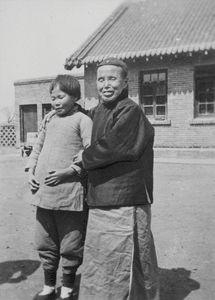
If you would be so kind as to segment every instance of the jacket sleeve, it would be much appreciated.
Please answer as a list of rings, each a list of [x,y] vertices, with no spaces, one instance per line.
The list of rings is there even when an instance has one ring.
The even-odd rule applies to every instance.
[[[92,130],[92,120],[87,116],[85,115],[81,118],[80,123],[80,136],[82,141],[83,149],[82,149],[78,152],[81,153],[85,150],[84,149],[90,146]],[[86,176],[86,171],[81,167],[77,165],[73,164],[71,164],[71,166],[77,173],[80,177],[82,177]]]
[[[124,107],[115,117],[115,122],[111,130],[97,140],[88,148],[83,152],[83,163],[84,167],[88,170],[104,167],[111,164],[122,161],[134,161],[138,159],[142,154],[149,140],[153,139],[154,135],[154,130],[152,126],[147,119],[140,108],[140,107],[136,106],[132,106]]]
[[[42,126],[41,126],[39,131],[37,139],[33,147],[33,149],[31,153],[28,161],[26,165],[24,170],[25,170],[26,173],[29,169],[31,169],[35,170],[39,156],[43,147],[44,142],[45,138],[45,134],[46,130],[44,125]]]
[[[83,148],[85,148],[89,147],[91,142],[92,126],[93,122],[92,121],[89,117],[84,115],[81,119],[80,124],[80,134],[82,142]]]

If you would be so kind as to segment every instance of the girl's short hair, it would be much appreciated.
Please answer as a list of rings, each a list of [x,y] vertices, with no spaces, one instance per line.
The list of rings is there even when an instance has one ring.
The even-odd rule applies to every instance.
[[[62,75],[58,75],[51,83],[49,88],[49,92],[52,93],[53,89],[57,86],[59,86],[59,89],[65,93],[76,98],[78,100],[80,99],[81,95],[80,86],[79,82],[76,78],[71,75],[64,74]]]

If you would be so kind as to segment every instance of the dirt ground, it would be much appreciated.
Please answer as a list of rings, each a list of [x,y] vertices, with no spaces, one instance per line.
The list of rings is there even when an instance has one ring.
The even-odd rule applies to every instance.
[[[214,237],[215,221],[214,215],[215,211],[215,164],[191,163],[180,163],[176,162],[169,163],[155,162],[155,183],[154,194],[155,202],[152,209],[153,214],[152,225],[160,270],[161,292],[161,300],[215,300],[215,241]],[[27,176],[23,171],[26,160],[18,155],[0,155],[0,260],[0,300],[30,300],[41,287],[42,283],[42,272],[37,254],[33,249],[34,231],[34,208],[29,205],[29,194],[27,184]],[[77,297],[78,282],[77,281],[76,296]],[[61,280],[58,276],[58,286]]]

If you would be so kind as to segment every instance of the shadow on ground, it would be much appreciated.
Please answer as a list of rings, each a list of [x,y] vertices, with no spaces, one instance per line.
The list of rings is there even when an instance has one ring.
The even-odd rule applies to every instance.
[[[200,284],[196,281],[190,278],[191,273],[192,272],[183,268],[178,268],[176,269],[159,269],[159,273],[161,289],[161,295],[160,300],[184,300],[187,296],[191,292],[200,288]],[[74,300],[78,299],[79,288],[81,276],[80,273],[76,278],[76,280],[74,290]],[[60,288],[58,288],[58,296],[60,292]]]
[[[190,278],[191,271],[187,270],[183,268],[179,268],[175,269],[159,269],[159,273],[161,290],[161,296],[160,300],[182,300],[186,298],[191,292],[200,288],[200,284],[196,281]],[[0,263],[0,284],[7,283],[18,283],[22,281],[27,279],[27,277],[34,273],[40,266],[40,262],[36,260],[20,260],[18,261],[8,261]],[[74,300],[78,299],[79,288],[81,276],[80,274],[77,274],[74,290]],[[58,295],[60,292],[60,288],[58,288]]]
[[[22,281],[27,279],[27,277],[36,271],[40,265],[40,262],[35,260],[20,260],[16,261],[9,261],[1,262],[0,265],[0,284],[7,283],[18,283]]]
[[[160,269],[159,272],[160,277],[161,295],[161,300],[182,300],[186,298],[189,293],[200,288],[200,284],[196,281],[190,278],[191,273],[192,272],[183,268],[178,268],[176,269]]]

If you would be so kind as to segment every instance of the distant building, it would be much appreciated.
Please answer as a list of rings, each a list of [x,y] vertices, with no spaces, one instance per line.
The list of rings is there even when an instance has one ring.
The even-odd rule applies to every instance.
[[[132,1],[123,3],[98,29],[76,52],[66,59],[65,67],[68,71],[74,67],[84,66],[85,72],[85,107],[92,107],[98,102],[96,88],[96,65],[105,58],[111,56],[123,59],[128,64],[129,72],[129,96],[140,105],[155,128],[156,133],[155,146],[160,147],[215,147],[215,16],[215,0],[145,0],[143,1]]]
[[[47,77],[45,78],[21,80],[14,82],[15,90],[15,117],[16,139],[16,144],[18,147],[22,144],[25,144],[27,140],[27,135],[29,132],[29,136],[38,131],[39,125],[44,117],[51,109],[49,90],[49,86],[54,77]],[[82,98],[84,98],[84,80],[82,75],[74,75],[79,81],[81,86],[81,90]]]

